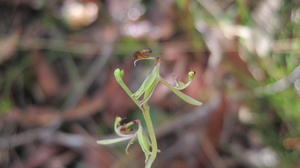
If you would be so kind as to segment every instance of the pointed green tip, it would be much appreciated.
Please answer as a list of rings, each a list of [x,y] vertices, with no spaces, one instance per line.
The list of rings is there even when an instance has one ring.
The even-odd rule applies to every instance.
[[[124,70],[122,70],[118,68],[114,70],[114,74],[116,78],[121,79],[123,78],[124,74]]]
[[[203,104],[203,103],[198,101],[198,102],[193,105],[199,106],[202,106]]]
[[[95,142],[99,145],[105,145],[105,143],[104,143],[100,140]]]
[[[195,76],[196,72],[195,74],[195,71],[190,71],[188,74],[189,81],[192,81]]]

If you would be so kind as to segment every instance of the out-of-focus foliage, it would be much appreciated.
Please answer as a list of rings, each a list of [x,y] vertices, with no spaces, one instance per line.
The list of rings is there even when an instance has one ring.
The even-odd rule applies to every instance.
[[[179,100],[168,88],[158,85],[149,101],[152,108],[151,113],[158,138],[160,152],[157,161],[153,167],[273,167],[299,167],[300,125],[300,105],[299,101],[300,85],[300,2],[296,0],[261,0],[257,1],[245,0],[178,0],[174,1],[144,0],[110,0],[106,1],[84,0],[41,1],[37,0],[11,1],[0,1],[0,154],[0,167],[100,167],[142,167],[144,160],[141,156],[142,151],[133,144],[128,155],[124,155],[123,147],[102,147],[95,143],[97,139],[109,139],[113,131],[111,124],[116,116],[128,116],[128,120],[140,120],[144,123],[141,114],[115,80],[113,70],[119,68],[125,70],[124,80],[131,90],[137,90],[144,80],[151,72],[152,63],[139,62],[134,68],[134,60],[132,56],[137,50],[151,48],[154,56],[161,56],[161,76],[172,86],[183,87],[186,82],[191,85],[182,91],[191,97],[204,102],[202,107],[192,107]],[[196,72],[192,83],[188,82],[185,75],[192,70]]]

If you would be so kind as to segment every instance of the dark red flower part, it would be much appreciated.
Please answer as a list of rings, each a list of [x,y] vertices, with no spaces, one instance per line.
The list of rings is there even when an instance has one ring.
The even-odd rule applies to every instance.
[[[152,53],[152,51],[149,47],[148,49],[144,49],[134,52],[133,56],[135,61],[136,60],[137,60],[145,58],[149,58],[151,56],[148,54]]]

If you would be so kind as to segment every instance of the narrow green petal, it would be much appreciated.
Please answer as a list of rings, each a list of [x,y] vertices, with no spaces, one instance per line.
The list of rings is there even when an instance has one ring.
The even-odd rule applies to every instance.
[[[151,73],[144,81],[139,89],[132,95],[133,97],[138,99],[143,93],[144,95],[145,91],[149,89],[153,84],[158,77],[159,75],[159,64],[157,64],[153,69]]]
[[[154,88],[155,90],[157,83],[158,85],[159,80],[158,79],[154,81],[154,84],[153,82],[150,88],[149,88],[145,91],[143,100],[141,102],[140,106],[141,106],[148,102],[152,95],[154,91]]]
[[[185,94],[180,91],[175,89],[171,89],[172,92],[173,90],[173,94],[174,93],[183,100],[188,103],[194,105],[199,106],[203,105],[201,104],[203,103]]]
[[[175,88],[172,86],[170,84],[160,77],[159,79],[163,85],[164,84],[166,86],[174,93],[183,100],[188,103],[194,105],[199,106],[203,104],[199,101],[183,93],[176,88]]]
[[[97,141],[97,144],[106,145],[112,144],[128,140],[134,137],[132,136],[128,136],[126,137],[122,137],[111,139],[101,140]]]
[[[150,80],[150,76],[147,76],[147,77],[143,82],[139,89],[132,95],[134,98],[139,99],[139,98],[145,91],[145,87],[146,83]]]
[[[173,87],[173,88],[178,90],[182,90],[188,87],[192,82],[194,78],[195,74],[195,72],[194,71],[190,71],[188,74],[188,81],[189,82],[185,83],[181,81],[178,81],[177,85],[178,83],[178,86],[177,87]]]

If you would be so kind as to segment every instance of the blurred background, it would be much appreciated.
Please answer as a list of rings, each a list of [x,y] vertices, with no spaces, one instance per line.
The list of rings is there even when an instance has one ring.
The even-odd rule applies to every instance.
[[[143,119],[141,113],[115,81],[113,74],[115,68],[125,69],[125,80],[132,90],[136,90],[153,66],[142,61],[134,68],[132,55],[135,51],[147,48],[153,49],[152,55],[161,57],[161,75],[170,82],[178,79],[186,81],[187,73],[192,70],[196,71],[196,76],[191,86],[186,89],[185,93],[204,103],[200,108],[185,103],[163,86],[158,86],[150,102],[152,118],[156,128],[160,152],[153,168],[295,168],[300,167],[300,98],[300,0],[105,0],[0,0],[0,167],[6,168],[59,168],[63,167],[88,168],[141,168],[144,164],[144,157],[139,145],[133,145],[126,156],[124,151],[126,144],[110,146],[98,146],[96,140],[114,137],[113,124],[115,116],[125,117],[129,121],[135,119]]]

